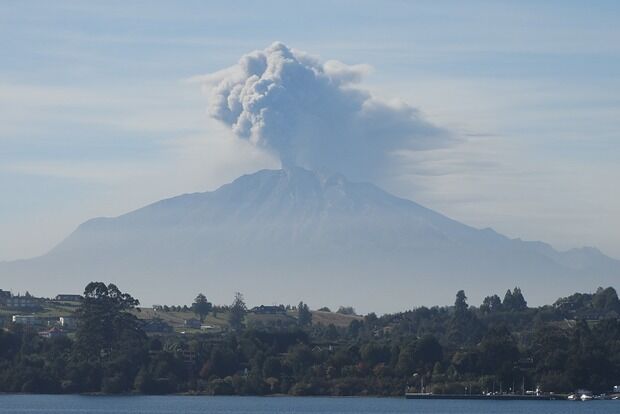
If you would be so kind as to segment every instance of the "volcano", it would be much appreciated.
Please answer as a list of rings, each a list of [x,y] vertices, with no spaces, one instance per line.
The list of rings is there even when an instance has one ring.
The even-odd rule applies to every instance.
[[[1,288],[52,296],[61,292],[79,292],[88,281],[99,280],[114,282],[146,303],[188,304],[197,292],[203,292],[215,303],[228,303],[236,290],[244,293],[250,304],[295,303],[302,299],[313,307],[351,305],[363,311],[394,311],[416,306],[450,302],[457,290],[464,289],[474,304],[484,296],[520,285],[531,304],[545,303],[578,290],[591,291],[599,286],[616,286],[620,278],[620,262],[590,247],[559,252],[546,243],[507,238],[489,228],[479,229],[463,224],[409,200],[396,197],[371,184],[350,182],[341,175],[323,174],[294,167],[280,170],[264,170],[244,176],[211,192],[187,194],[163,200],[114,218],[95,218],[84,223],[47,254],[31,259],[0,263]]]

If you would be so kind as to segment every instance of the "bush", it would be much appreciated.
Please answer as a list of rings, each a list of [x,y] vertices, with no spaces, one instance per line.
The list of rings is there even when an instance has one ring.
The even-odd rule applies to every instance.
[[[118,374],[110,377],[104,377],[102,382],[101,391],[107,394],[116,394],[126,392],[130,389],[129,388],[127,382],[128,382],[122,375]]]
[[[350,306],[346,307],[344,306],[340,306],[337,311],[337,313],[345,315],[356,315],[356,312],[354,308]]]
[[[230,377],[224,378],[226,379],[217,378],[210,381],[208,387],[208,392],[212,395],[234,395],[234,388],[232,382],[232,378]]]

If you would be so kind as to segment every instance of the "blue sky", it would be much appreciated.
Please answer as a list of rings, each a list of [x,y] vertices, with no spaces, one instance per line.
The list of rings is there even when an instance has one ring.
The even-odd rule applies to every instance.
[[[396,194],[408,197],[470,225],[493,228],[512,237],[545,240],[561,249],[591,244],[620,259],[620,192],[617,184],[620,174],[620,2],[377,1],[135,2],[3,1],[0,5],[0,220],[0,261],[43,254],[83,221],[94,216],[113,216],[177,193],[211,190],[243,173],[279,165],[273,157],[233,137],[229,130],[206,116],[207,98],[193,77],[231,66],[245,53],[266,47],[277,40],[326,60],[335,59],[350,64],[368,63],[374,69],[360,85],[385,99],[400,99],[421,110],[431,122],[449,129],[462,139],[458,146],[412,154],[409,165],[378,183]]]

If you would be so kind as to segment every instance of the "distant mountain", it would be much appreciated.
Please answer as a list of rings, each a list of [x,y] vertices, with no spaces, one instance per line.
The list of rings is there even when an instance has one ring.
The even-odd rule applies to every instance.
[[[502,292],[518,284],[530,302],[541,303],[578,290],[592,291],[599,285],[617,286],[620,279],[620,263],[591,247],[560,252],[545,243],[510,239],[490,229],[477,229],[458,222],[413,202],[393,196],[371,184],[350,182],[340,175],[322,175],[299,168],[267,170],[243,176],[213,192],[188,194],[164,200],[115,218],[96,218],[82,224],[65,240],[43,257],[0,264],[0,287],[51,295],[61,292],[79,292],[89,280],[114,281],[146,303],[188,303],[200,291],[219,304],[229,302],[234,291],[243,291],[251,304],[294,303],[302,299],[314,306],[352,305],[362,310],[390,311],[424,304],[449,303],[457,290],[464,289],[476,305],[484,295]]]

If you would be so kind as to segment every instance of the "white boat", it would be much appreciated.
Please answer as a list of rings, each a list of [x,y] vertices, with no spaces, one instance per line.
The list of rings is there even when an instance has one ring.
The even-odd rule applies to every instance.
[[[588,401],[593,399],[593,396],[591,395],[586,394],[582,394],[580,397],[581,400],[584,401]]]
[[[577,400],[577,396],[575,394],[571,394],[566,398],[571,401],[575,401]]]

